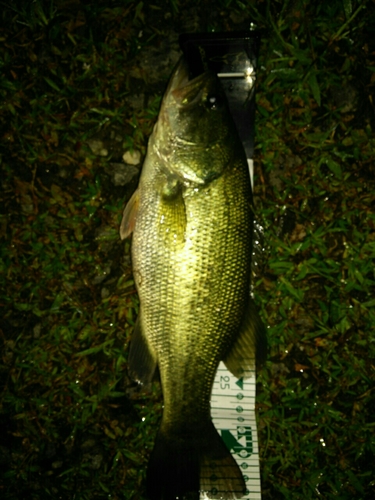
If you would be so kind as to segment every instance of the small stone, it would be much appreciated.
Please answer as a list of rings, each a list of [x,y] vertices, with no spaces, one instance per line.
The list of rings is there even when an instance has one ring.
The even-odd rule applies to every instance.
[[[25,194],[22,199],[23,202],[25,202],[21,204],[22,211],[26,214],[30,214],[34,212],[34,208],[33,201],[30,195]]]
[[[99,273],[92,279],[92,284],[95,285],[102,283],[108,276],[111,272],[111,267],[109,266],[107,266],[103,269],[98,269]]]
[[[33,329],[33,335],[34,339],[38,339],[40,337],[41,331],[41,323],[39,323],[35,325]]]
[[[136,150],[132,151],[126,151],[122,157],[124,162],[131,165],[137,165],[140,163],[141,159],[141,155],[140,151]]]
[[[123,186],[131,182],[134,177],[139,174],[139,169],[133,165],[127,164],[127,165],[120,163],[110,163],[108,167],[107,166],[106,171],[111,177],[112,182],[116,186]]]
[[[107,150],[104,146],[104,142],[98,139],[88,139],[87,143],[94,154],[98,155],[99,156],[108,156],[108,148]]]

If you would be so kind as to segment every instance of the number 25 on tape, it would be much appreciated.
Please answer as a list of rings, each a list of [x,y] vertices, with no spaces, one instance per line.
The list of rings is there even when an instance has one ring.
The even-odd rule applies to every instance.
[[[228,376],[220,376],[220,389],[222,390],[229,389],[230,387],[230,377]]]

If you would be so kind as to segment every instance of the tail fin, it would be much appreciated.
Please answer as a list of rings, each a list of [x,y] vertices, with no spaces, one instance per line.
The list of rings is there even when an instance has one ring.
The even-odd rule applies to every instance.
[[[207,499],[235,500],[241,498],[247,489],[239,467],[214,427],[211,421],[207,421],[204,425],[199,424],[199,430],[195,432],[175,432],[171,434],[167,434],[162,426],[159,431],[149,463],[147,474],[147,493],[150,500],[199,500],[201,492]]]

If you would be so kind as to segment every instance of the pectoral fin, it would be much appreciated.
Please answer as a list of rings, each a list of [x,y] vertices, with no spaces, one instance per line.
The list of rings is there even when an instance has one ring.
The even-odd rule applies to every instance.
[[[139,190],[137,189],[133,194],[126,206],[123,213],[123,217],[120,226],[120,237],[122,240],[128,237],[133,232],[135,224],[139,206]]]
[[[251,376],[250,371],[254,370],[256,365],[261,365],[266,360],[267,344],[266,331],[255,305],[250,297],[248,308],[243,320],[239,334],[234,344],[224,360],[225,365],[232,374],[238,378]]]
[[[155,378],[157,371],[157,356],[148,342],[142,326],[142,316],[140,310],[131,341],[128,361],[129,369],[129,373],[131,377],[138,382],[145,383],[150,383]]]

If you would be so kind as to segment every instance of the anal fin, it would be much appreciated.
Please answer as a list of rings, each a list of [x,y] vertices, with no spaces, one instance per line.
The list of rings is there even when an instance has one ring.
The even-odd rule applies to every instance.
[[[131,377],[138,382],[144,383],[146,384],[151,382],[155,378],[157,371],[157,357],[148,342],[142,326],[142,320],[141,309],[140,311],[135,326],[130,345],[130,349],[128,361],[129,369],[129,373]]]
[[[250,376],[250,372],[255,369],[255,365],[260,366],[265,362],[267,351],[267,345],[266,330],[253,301],[250,297],[248,307],[242,322],[239,334],[234,344],[223,361],[230,372],[235,376],[239,378],[243,377],[246,378]]]

